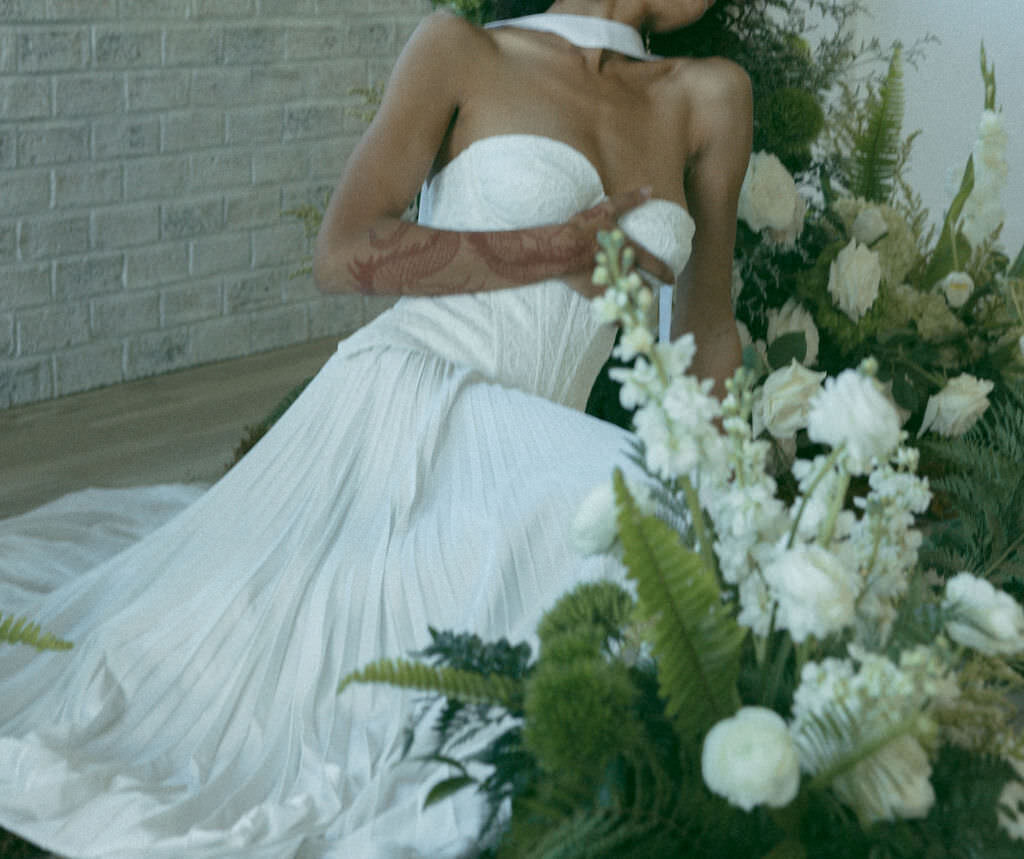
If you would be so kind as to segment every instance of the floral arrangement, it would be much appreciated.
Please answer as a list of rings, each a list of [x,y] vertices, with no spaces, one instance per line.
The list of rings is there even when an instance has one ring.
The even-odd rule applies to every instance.
[[[1007,177],[1005,129],[995,105],[995,75],[982,50],[981,65],[986,94],[977,141],[939,232],[924,230],[925,213],[900,175],[913,139],[899,140],[903,109],[901,55],[897,47],[884,78],[860,97],[848,89],[843,94],[848,119],[830,130],[832,153],[795,179],[777,156],[761,151],[753,155],[740,197],[737,263],[734,274],[734,299],[749,362],[766,377],[755,410],[755,426],[793,449],[793,421],[821,377],[812,368],[834,374],[871,356],[878,362],[878,377],[901,412],[901,421],[917,438],[930,434],[946,437],[962,436],[988,408],[995,385],[1017,386],[1024,377],[1024,248],[1012,262],[998,244],[1005,213],[999,199]]]
[[[614,856],[916,857],[942,854],[955,841],[964,856],[1018,856],[1024,832],[1024,743],[1011,694],[1024,688],[1014,663],[1024,651],[1024,610],[1011,596],[967,570],[940,580],[917,565],[922,538],[914,519],[930,505],[929,481],[917,474],[918,457],[872,358],[819,384],[799,424],[819,451],[790,467],[798,491],[785,501],[767,467],[771,444],[753,434],[754,372],[740,368],[721,403],[710,394],[711,382],[686,375],[694,353],[693,337],[655,344],[648,321],[651,295],[637,274],[621,234],[604,235],[594,279],[607,287],[594,312],[624,327],[616,352],[633,366],[615,370],[636,434],[635,467],[590,493],[572,525],[580,552],[615,552],[625,565],[632,589],[611,582],[584,585],[564,596],[540,621],[537,659],[525,647],[438,632],[427,655],[434,662],[386,661],[369,666],[342,682],[382,681],[442,693],[449,701],[438,722],[437,759],[456,771],[432,790],[430,801],[474,785],[488,796],[492,810],[482,855],[527,857]],[[489,741],[460,758],[458,750],[484,726]],[[492,766],[482,782],[470,774],[471,761]]]

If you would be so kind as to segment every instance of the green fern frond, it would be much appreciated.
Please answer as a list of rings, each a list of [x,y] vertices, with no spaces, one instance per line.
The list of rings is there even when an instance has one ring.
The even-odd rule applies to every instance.
[[[0,642],[11,644],[25,644],[40,650],[46,650],[59,651],[71,649],[72,643],[58,638],[50,633],[43,633],[39,624],[31,622],[26,618],[11,615],[5,616],[0,612]]]
[[[1015,580],[1024,585],[1024,391],[1004,387],[987,412],[972,429],[959,438],[927,441],[921,445],[937,475],[930,477],[932,489],[953,517],[933,530],[920,553],[922,564],[935,567],[944,575],[951,575],[964,570],[989,578],[994,584],[1003,585]]]
[[[736,622],[731,610],[723,603],[715,571],[707,567],[700,555],[682,545],[678,533],[654,516],[641,514],[629,493],[620,470],[613,476],[618,507],[620,536],[630,577],[637,583],[640,616],[651,623],[653,633],[652,650],[658,665],[659,688],[666,702],[666,712],[682,738],[690,740],[718,720],[732,714],[739,706],[737,687],[741,646],[747,632]]]
[[[344,678],[337,689],[339,694],[351,683],[381,683],[406,688],[432,692],[469,702],[488,703],[508,709],[518,706],[523,694],[522,683],[498,675],[486,676],[473,672],[445,667],[436,667],[413,661],[384,659],[370,664]]]
[[[891,59],[888,72],[877,93],[869,97],[865,106],[866,115],[860,132],[854,137],[850,165],[851,191],[854,195],[878,203],[888,202],[892,195],[901,155],[901,143],[900,136],[904,110],[904,99],[901,49],[898,43]]]

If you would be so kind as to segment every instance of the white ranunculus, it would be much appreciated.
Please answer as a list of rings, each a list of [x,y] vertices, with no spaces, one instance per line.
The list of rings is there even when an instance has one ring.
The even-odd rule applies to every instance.
[[[809,370],[793,358],[789,366],[778,369],[769,375],[757,393],[752,415],[754,436],[758,436],[762,429],[767,429],[772,436],[778,439],[792,438],[798,430],[806,427],[811,398],[820,390],[822,381],[827,374]]]
[[[612,482],[608,481],[594,487],[583,500],[572,523],[571,533],[574,546],[582,554],[587,555],[607,552],[614,544],[618,536],[617,509]]]
[[[878,254],[853,238],[848,245],[842,249],[831,264],[827,290],[837,305],[852,321],[856,322],[870,309],[878,296],[881,277],[881,266]]]
[[[942,607],[950,616],[946,624],[947,631],[952,639],[963,645],[990,655],[1016,653],[1024,650],[1024,609],[1007,593],[997,589],[989,582],[962,571],[947,582]]]
[[[878,383],[871,377],[854,370],[844,370],[838,377],[827,379],[822,390],[813,398],[808,416],[808,433],[812,441],[827,444],[834,448],[841,444],[846,444],[846,466],[853,474],[865,474],[870,470],[872,458],[884,463],[901,442],[900,417],[894,405],[880,389]]]
[[[915,819],[926,817],[935,801],[935,793],[930,781],[931,767],[927,754],[917,739],[904,733],[833,781],[832,788],[838,797],[853,808],[864,826],[883,820]]]
[[[982,380],[968,374],[963,374],[948,381],[943,389],[929,398],[918,436],[930,430],[941,435],[952,437],[961,435],[971,428],[987,409],[989,405],[988,395],[994,387],[994,382]]]
[[[796,332],[803,333],[805,337],[806,351],[803,363],[807,367],[815,366],[819,348],[819,333],[811,313],[794,299],[789,299],[780,309],[768,311],[766,339],[769,345],[783,335]]]
[[[871,245],[889,231],[888,225],[882,213],[878,207],[873,205],[868,205],[860,211],[854,220],[851,232],[856,241],[866,245]]]
[[[594,487],[584,499],[577,511],[571,527],[571,535],[574,546],[582,554],[587,555],[604,553],[611,549],[618,537],[617,507],[613,484],[610,480]],[[636,504],[642,512],[651,513],[654,507],[649,488],[638,482],[627,478],[627,486]]]
[[[809,636],[821,638],[844,628],[854,622],[857,591],[857,579],[837,556],[819,546],[810,545],[784,551],[764,569],[764,576],[772,596],[778,604],[777,623],[779,628],[788,629],[794,641],[800,644]]]
[[[738,204],[738,216],[755,232],[770,230],[775,241],[793,241],[801,232],[806,205],[798,192],[793,178],[776,155],[759,151],[751,156],[740,193]]]
[[[970,275],[965,272],[951,272],[947,276],[937,283],[935,288],[943,293],[949,306],[955,309],[962,307],[970,297],[974,290],[974,282]]]
[[[784,720],[774,711],[760,707],[743,707],[733,716],[715,724],[705,738],[701,760],[703,780],[711,791],[747,812],[759,805],[783,807],[792,801],[797,794],[800,776],[797,752]]]

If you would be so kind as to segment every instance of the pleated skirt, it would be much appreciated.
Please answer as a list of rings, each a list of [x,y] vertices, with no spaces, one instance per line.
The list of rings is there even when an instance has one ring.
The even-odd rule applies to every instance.
[[[26,614],[75,646],[68,652],[39,653],[25,646],[0,646],[0,824],[61,855],[77,857],[446,857],[471,853],[483,811],[481,799],[468,791],[423,811],[425,792],[446,772],[401,754],[404,732],[422,696],[382,686],[358,685],[336,693],[341,678],[374,659],[405,657],[429,643],[428,626],[533,642],[537,621],[559,596],[579,582],[624,576],[614,558],[579,555],[570,539],[570,523],[583,496],[625,461],[626,433],[574,410],[488,381],[474,370],[422,352],[383,346],[346,352],[344,344],[267,436],[213,487],[165,486],[82,492],[0,524],[0,610]]]

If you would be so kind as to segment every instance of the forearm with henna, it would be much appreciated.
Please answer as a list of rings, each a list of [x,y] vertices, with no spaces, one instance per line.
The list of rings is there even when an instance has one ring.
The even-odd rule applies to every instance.
[[[576,222],[518,230],[481,232],[440,230],[405,222],[372,228],[347,255],[346,275],[354,290],[362,294],[441,295],[507,288],[578,272],[592,265],[596,247],[593,237]]]

